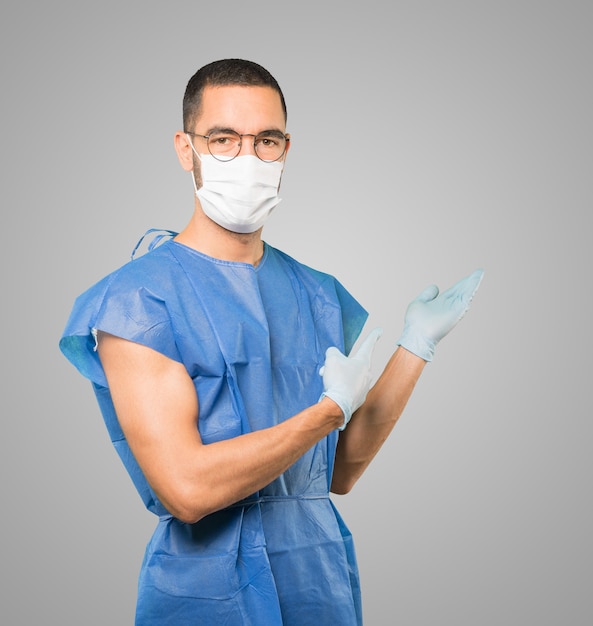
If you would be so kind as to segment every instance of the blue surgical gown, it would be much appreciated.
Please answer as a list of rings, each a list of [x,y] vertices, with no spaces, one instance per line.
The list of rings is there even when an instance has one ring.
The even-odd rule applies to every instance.
[[[346,626],[362,624],[358,571],[351,534],[328,496],[338,433],[334,432],[316,444],[276,480],[244,500],[189,525],[173,517],[159,501],[133,457],[118,422],[96,348],[95,331],[100,330],[149,347],[184,365],[195,384],[200,409],[198,429],[205,444],[275,425],[318,401],[323,388],[319,370],[328,346],[336,346],[348,354],[366,321],[367,313],[335,278],[310,268],[265,243],[263,260],[257,266],[214,259],[171,239],[104,278],[77,298],[59,346],[68,359],[92,382],[110,437],[147,508],[160,518],[156,530],[147,546],[139,578],[136,625],[161,625]]]

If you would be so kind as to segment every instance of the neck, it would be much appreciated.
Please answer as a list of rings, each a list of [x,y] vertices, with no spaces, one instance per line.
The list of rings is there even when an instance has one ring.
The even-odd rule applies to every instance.
[[[198,202],[196,202],[195,210],[191,220],[185,228],[175,237],[176,241],[214,258],[234,262],[248,263],[255,266],[259,263],[263,255],[263,242],[261,238],[262,229],[246,234],[228,231],[217,224],[204,214]]]

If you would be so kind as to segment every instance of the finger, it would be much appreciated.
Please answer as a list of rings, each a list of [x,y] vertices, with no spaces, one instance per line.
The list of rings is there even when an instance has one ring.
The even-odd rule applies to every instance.
[[[483,270],[479,269],[468,276],[464,278],[454,285],[443,294],[443,297],[450,299],[458,299],[468,306],[481,283],[484,274]]]
[[[477,291],[482,281],[484,274],[484,269],[476,269],[468,278],[468,290],[470,293],[470,301],[474,295]]]
[[[327,349],[325,355],[326,362],[328,361],[327,360],[333,357],[334,358],[341,357],[346,358],[343,354],[337,347],[333,346],[332,346],[328,348]]]
[[[434,284],[425,288],[414,300],[420,301],[425,303],[429,302],[433,300],[438,296],[439,292],[439,288]]]
[[[354,358],[358,360],[365,360],[370,362],[375,345],[378,340],[381,336],[383,332],[382,328],[379,327],[372,330],[367,337],[360,346],[356,353]]]

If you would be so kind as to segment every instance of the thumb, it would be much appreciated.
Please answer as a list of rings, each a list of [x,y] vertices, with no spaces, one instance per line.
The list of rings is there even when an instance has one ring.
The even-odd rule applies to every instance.
[[[383,332],[382,328],[379,327],[372,330],[367,337],[362,343],[354,356],[358,360],[364,360],[370,362],[375,345],[378,340],[381,336]]]
[[[341,351],[336,347],[334,346],[330,346],[332,347],[327,348],[325,355],[326,361],[331,358],[333,357],[337,357],[341,356],[345,358]]]
[[[433,284],[424,289],[417,297],[416,300],[426,303],[432,301],[438,296],[439,292],[439,288]]]

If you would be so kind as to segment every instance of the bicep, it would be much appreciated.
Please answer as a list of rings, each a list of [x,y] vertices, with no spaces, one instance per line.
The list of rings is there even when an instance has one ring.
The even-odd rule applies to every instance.
[[[193,382],[183,365],[147,347],[104,333],[99,333],[98,351],[106,376],[119,422],[132,452],[151,486],[165,505],[176,498],[175,489],[182,485],[184,472],[202,444],[197,427],[198,411],[198,401]]]

